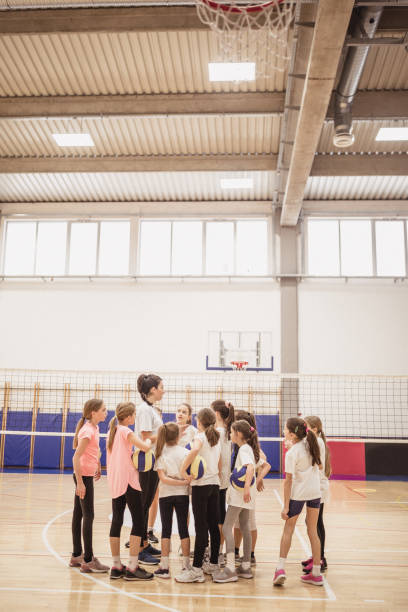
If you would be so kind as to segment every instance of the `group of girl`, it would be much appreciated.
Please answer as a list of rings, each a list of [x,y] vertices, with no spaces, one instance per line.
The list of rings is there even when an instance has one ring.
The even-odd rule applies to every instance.
[[[111,567],[105,566],[94,556],[92,546],[93,500],[93,483],[101,474],[98,424],[106,418],[106,408],[102,400],[92,399],[85,403],[83,415],[78,424],[74,440],[75,453],[73,461],[76,490],[72,523],[73,545],[70,567],[79,567],[81,572],[110,572],[110,579],[149,580],[155,578],[171,578],[169,559],[173,515],[175,511],[181,544],[182,570],[174,578],[180,583],[205,582],[205,574],[211,575],[214,582],[221,583],[253,578],[252,567],[256,562],[254,553],[257,535],[255,516],[255,493],[264,489],[263,480],[271,467],[260,449],[254,416],[244,411],[235,411],[232,405],[219,399],[197,413],[197,429],[192,424],[192,408],[184,403],[177,408],[176,423],[163,423],[160,412],[154,405],[164,397],[163,382],[159,376],[149,374],[138,377],[138,390],[143,401],[137,408],[130,402],[119,404],[110,423],[107,441],[107,478],[112,500],[112,519],[110,531]],[[285,440],[290,447],[286,455],[286,475],[282,516],[285,521],[278,565],[272,583],[279,586],[286,580],[285,563],[297,519],[306,500],[307,507],[307,526],[313,557],[304,562],[304,582],[319,585],[322,581],[320,573],[325,564],[324,553],[323,505],[320,501],[329,464],[324,436],[320,437],[321,423],[317,417],[310,417],[307,422],[296,418],[288,420],[285,429]],[[161,551],[153,547],[148,535],[149,510],[156,496],[157,490],[162,527]],[[132,526],[129,543],[129,561],[124,567],[120,554],[120,536],[126,504],[131,514]],[[155,468],[140,473],[133,467],[132,454],[135,447],[143,452],[154,451]],[[190,496],[196,533],[192,564],[190,557],[189,514]],[[193,478],[190,467],[199,455],[207,466],[201,477]],[[234,488],[229,479],[233,470],[244,473],[240,487]],[[154,574],[140,566],[158,566]],[[238,557],[241,538],[243,542],[243,558]],[[81,541],[82,525],[84,549]]]

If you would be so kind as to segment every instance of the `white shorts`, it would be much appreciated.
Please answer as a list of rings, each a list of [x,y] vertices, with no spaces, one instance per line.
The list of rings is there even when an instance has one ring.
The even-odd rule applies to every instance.
[[[249,525],[250,531],[254,531],[257,529],[256,524],[256,519],[255,508],[249,510]],[[239,521],[239,517],[234,526],[234,528],[238,529],[240,528]]]

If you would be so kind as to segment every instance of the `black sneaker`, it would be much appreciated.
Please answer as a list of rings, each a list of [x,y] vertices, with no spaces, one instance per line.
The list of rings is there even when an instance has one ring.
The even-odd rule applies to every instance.
[[[171,577],[170,574],[169,569],[165,569],[160,567],[154,572],[154,576],[164,579],[168,579]]]
[[[122,565],[121,569],[114,567],[111,568],[110,573],[110,579],[116,580],[114,579],[119,579],[125,576],[126,571],[126,567]]]
[[[326,571],[328,566],[327,567],[327,562],[325,558],[323,557],[322,561],[321,562],[321,572],[322,572]]]
[[[148,544],[148,546],[144,548],[144,552],[150,554],[148,555],[157,556],[161,556],[161,550],[158,549],[153,547],[151,544]]]
[[[159,542],[158,538],[155,536],[153,530],[149,530],[148,533],[148,540],[149,544],[158,544]]]
[[[149,580],[153,579],[153,574],[143,569],[143,568],[138,567],[133,571],[132,571],[127,568],[124,577],[124,579],[129,581],[144,580]]]

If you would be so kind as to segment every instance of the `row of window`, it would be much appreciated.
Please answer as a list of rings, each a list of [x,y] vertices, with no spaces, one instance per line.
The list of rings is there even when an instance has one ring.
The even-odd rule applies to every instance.
[[[6,222],[3,274],[11,276],[110,275],[128,275],[132,269],[142,275],[264,275],[268,273],[268,221],[261,220],[211,221],[141,221],[138,245],[131,244],[131,222],[127,220],[95,221],[10,221]],[[132,264],[132,252],[133,256],[136,261]]]
[[[324,276],[405,276],[407,272],[407,222],[403,220],[329,219],[309,219],[307,226],[307,273],[311,275]]]

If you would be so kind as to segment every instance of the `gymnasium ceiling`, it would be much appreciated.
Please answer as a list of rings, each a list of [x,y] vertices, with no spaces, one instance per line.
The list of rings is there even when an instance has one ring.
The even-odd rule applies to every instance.
[[[408,126],[408,53],[405,45],[371,45],[353,106],[354,146],[344,150],[333,146],[333,95],[344,58],[344,44],[354,0],[342,0],[340,11],[338,0],[320,0],[319,6],[309,0],[301,4],[301,20],[310,26],[299,28],[293,66],[295,74],[306,74],[293,85],[292,98],[284,95],[289,86],[288,69],[253,82],[213,83],[208,80],[208,63],[217,51],[214,35],[197,20],[194,6],[162,6],[138,6],[138,1],[98,2],[99,9],[83,0],[0,0],[0,203],[83,202],[208,202],[214,212],[214,201],[278,201],[283,204],[286,225],[296,224],[303,200],[327,202],[329,212],[334,201],[357,200],[408,200],[408,142],[376,142],[375,137],[380,127]],[[390,3],[384,10],[376,37],[402,39],[408,29],[408,2]],[[58,148],[51,135],[56,132],[89,132],[95,144],[94,148]],[[253,177],[252,189],[221,189],[220,178]],[[286,110],[287,130],[283,135],[285,104],[292,110]]]

